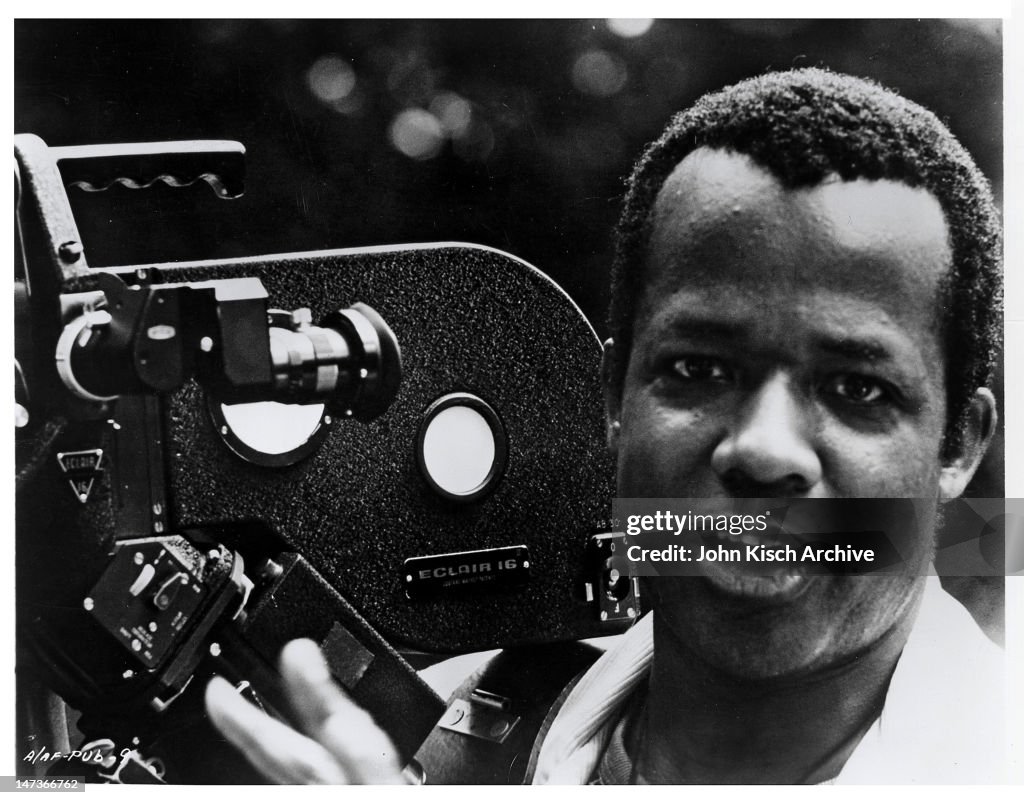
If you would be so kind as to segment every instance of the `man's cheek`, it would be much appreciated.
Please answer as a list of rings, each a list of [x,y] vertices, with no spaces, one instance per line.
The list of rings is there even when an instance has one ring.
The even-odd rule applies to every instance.
[[[636,496],[649,496],[655,493],[646,491],[647,487],[660,485],[658,481],[671,482],[666,476],[677,459],[678,448],[676,434],[660,425],[647,411],[625,410],[623,414],[622,431],[619,444],[618,467],[620,490],[642,487]]]
[[[835,433],[823,435],[818,452],[822,460],[826,489],[834,496],[846,497],[885,498],[898,497],[931,499],[938,493],[939,463],[937,459],[938,441],[913,438],[919,434],[897,434],[886,437],[869,437]]]

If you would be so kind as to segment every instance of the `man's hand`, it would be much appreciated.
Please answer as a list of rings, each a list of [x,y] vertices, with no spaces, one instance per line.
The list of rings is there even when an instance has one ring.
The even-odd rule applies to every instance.
[[[405,782],[398,764],[398,755],[386,733],[334,683],[323,657],[315,643],[306,638],[288,643],[281,654],[281,672],[290,701],[300,721],[301,733],[267,715],[249,703],[224,679],[215,676],[207,686],[205,700],[209,716],[220,732],[243,753],[253,766],[274,782],[286,784],[400,784]]]

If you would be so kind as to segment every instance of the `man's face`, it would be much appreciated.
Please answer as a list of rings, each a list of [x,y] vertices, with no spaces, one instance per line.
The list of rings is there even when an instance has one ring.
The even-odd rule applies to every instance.
[[[946,411],[939,286],[951,260],[942,210],[932,194],[900,183],[828,180],[815,187],[789,190],[746,157],[702,148],[688,156],[667,180],[654,206],[645,287],[634,321],[634,338],[622,388],[611,392],[610,415],[622,425],[609,439],[618,460],[618,495],[625,497],[896,497],[936,499],[961,492],[960,464],[941,460]],[[780,575],[755,585],[716,565],[700,577],[660,579],[651,585],[658,615],[682,642],[717,667],[742,676],[769,677],[830,665],[874,641],[909,610],[922,580],[910,576],[878,578]],[[920,562],[931,552],[930,538],[920,540]]]

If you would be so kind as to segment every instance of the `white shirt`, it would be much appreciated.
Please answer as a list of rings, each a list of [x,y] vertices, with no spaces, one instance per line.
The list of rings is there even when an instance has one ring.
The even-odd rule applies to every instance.
[[[1004,721],[1004,653],[986,638],[965,609],[942,590],[938,577],[932,576],[927,580],[921,608],[891,681],[883,712],[862,739],[834,783],[840,784],[949,783],[1004,783],[1007,767]],[[567,698],[545,738],[538,759],[534,783],[584,784],[592,778],[626,699],[647,678],[653,653],[652,617],[648,614],[590,668]]]

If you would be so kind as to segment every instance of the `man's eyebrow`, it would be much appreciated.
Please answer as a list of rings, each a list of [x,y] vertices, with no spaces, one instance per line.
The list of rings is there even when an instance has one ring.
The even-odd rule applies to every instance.
[[[689,317],[685,319],[677,319],[670,322],[669,329],[673,335],[683,338],[704,338],[708,337],[721,338],[733,338],[742,337],[748,334],[750,330],[748,325],[729,322],[718,319],[694,318]]]
[[[893,351],[882,342],[871,338],[844,338],[822,337],[817,340],[817,346],[821,351],[834,354],[849,359],[876,362],[892,360],[894,356]]]
[[[883,341],[869,336],[837,336],[823,335],[816,339],[816,346],[819,351],[836,355],[847,359],[877,362],[893,360],[895,355],[893,349]],[[698,317],[688,318],[672,321],[669,328],[673,335],[683,338],[717,338],[740,339],[757,336],[757,325],[744,322],[734,322]]]
[[[701,339],[705,338],[739,340],[750,338],[757,338],[757,323],[729,321],[696,316],[673,320],[668,327],[672,335],[681,338]],[[892,347],[881,340],[868,336],[842,336],[822,335],[815,340],[815,346],[820,352],[832,354],[847,359],[874,362],[893,361],[896,354]]]

